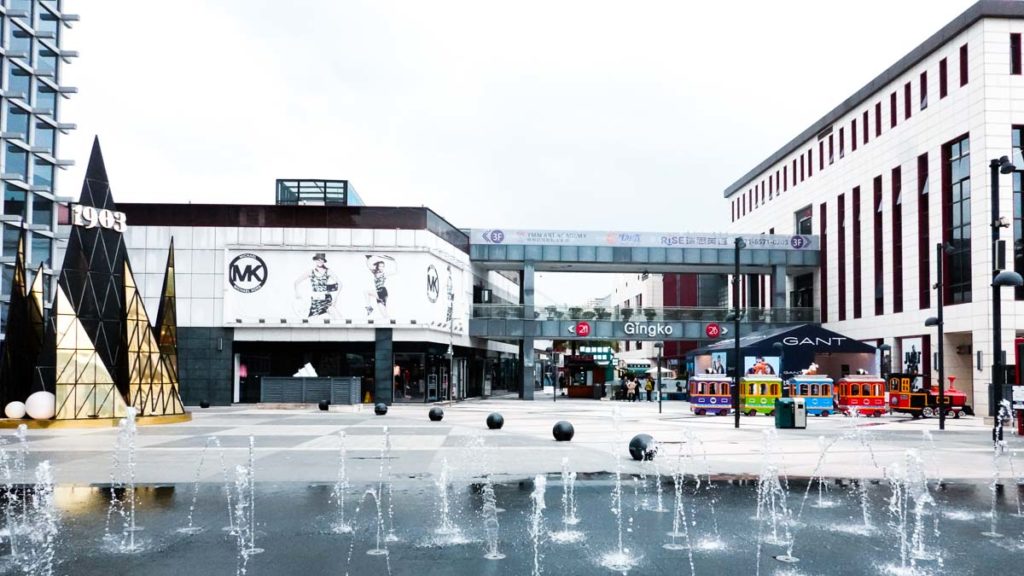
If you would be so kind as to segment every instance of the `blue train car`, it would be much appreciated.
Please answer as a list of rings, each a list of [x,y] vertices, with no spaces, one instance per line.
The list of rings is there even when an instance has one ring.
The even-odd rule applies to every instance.
[[[690,407],[691,411],[697,415],[711,414],[726,415],[732,410],[731,387],[732,379],[720,374],[703,374],[691,377],[688,384]]]
[[[790,379],[786,384],[789,397],[795,398],[799,397],[805,399],[805,405],[808,414],[826,417],[837,411],[833,394],[834,390],[833,380],[827,376],[821,375],[798,375]]]

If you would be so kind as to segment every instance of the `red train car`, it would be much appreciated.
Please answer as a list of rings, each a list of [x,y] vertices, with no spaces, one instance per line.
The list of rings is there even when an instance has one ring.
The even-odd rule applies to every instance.
[[[877,376],[867,375],[850,375],[840,379],[835,386],[838,409],[845,415],[849,415],[855,411],[861,415],[879,417],[888,410],[885,394],[886,387],[883,379]]]
[[[890,374],[888,380],[889,407],[892,412],[911,414],[915,418],[937,416],[939,412],[938,389],[932,387],[918,374]],[[957,418],[972,411],[966,403],[966,394],[950,384],[944,391],[945,415]]]

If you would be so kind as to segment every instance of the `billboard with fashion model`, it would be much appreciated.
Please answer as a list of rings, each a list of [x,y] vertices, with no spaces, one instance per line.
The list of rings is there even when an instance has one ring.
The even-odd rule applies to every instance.
[[[229,324],[254,323],[278,324],[283,319],[289,324],[322,325],[326,322],[347,325],[415,324],[423,327],[462,333],[466,324],[464,275],[462,269],[429,252],[419,251],[338,251],[266,249],[229,249],[226,254],[224,276],[224,321]]]

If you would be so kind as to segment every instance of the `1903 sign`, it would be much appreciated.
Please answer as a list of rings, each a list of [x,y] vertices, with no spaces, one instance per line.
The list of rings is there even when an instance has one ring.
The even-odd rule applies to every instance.
[[[86,206],[79,204],[74,204],[71,209],[72,219],[72,225],[88,228],[94,228],[99,227],[113,230],[120,233],[126,232],[126,215],[122,212],[96,208],[91,206]]]

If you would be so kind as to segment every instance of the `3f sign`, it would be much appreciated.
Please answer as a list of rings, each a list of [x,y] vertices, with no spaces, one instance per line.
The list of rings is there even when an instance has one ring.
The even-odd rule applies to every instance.
[[[76,204],[72,206],[72,225],[79,226],[89,229],[99,227],[113,230],[120,233],[126,232],[126,217],[124,213],[105,209],[98,209],[94,207]]]

